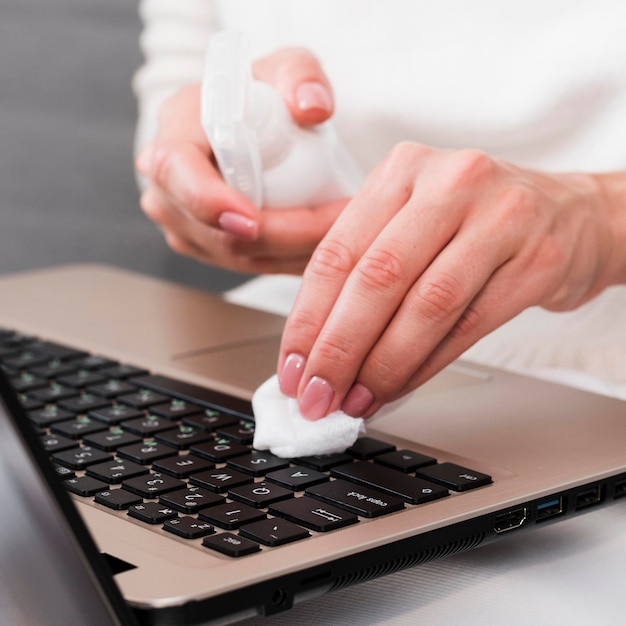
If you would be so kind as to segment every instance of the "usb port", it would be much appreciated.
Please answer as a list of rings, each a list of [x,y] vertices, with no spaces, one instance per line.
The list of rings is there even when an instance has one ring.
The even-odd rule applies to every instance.
[[[614,498],[618,498],[626,496],[626,480],[622,480],[615,483],[614,492]]]
[[[576,494],[575,503],[575,510],[578,510],[592,506],[601,502],[602,498],[602,489],[600,485],[586,489]]]
[[[527,521],[528,515],[528,510],[524,507],[496,515],[494,519],[494,529],[496,533],[502,533],[519,528]]]
[[[552,499],[542,502],[537,505],[537,514],[536,521],[539,522],[559,516],[564,513],[564,501],[562,497]]]

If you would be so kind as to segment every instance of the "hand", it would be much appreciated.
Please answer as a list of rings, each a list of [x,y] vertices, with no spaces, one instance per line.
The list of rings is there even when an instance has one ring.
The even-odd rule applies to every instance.
[[[278,366],[281,389],[286,394],[299,399],[302,415],[315,420],[339,408],[354,416],[372,416],[381,406],[416,388],[482,337],[533,304],[557,311],[575,308],[624,275],[625,258],[616,237],[625,233],[624,223],[614,229],[616,220],[625,220],[623,182],[620,201],[610,201],[600,176],[577,174],[548,175],[513,166],[476,151],[439,151],[415,144],[399,144],[369,176],[360,192],[353,198],[316,249],[304,274],[302,286],[284,330]]]
[[[136,167],[149,181],[141,197],[141,207],[148,217],[159,225],[169,246],[179,253],[232,270],[249,273],[301,273],[315,247],[346,204],[346,200],[319,207],[258,211],[248,200],[225,184],[215,164],[210,146],[200,123],[200,86],[193,85],[183,89],[164,103],[160,112],[158,133],[155,138],[136,158]],[[283,96],[295,120],[301,124],[317,124],[329,118],[334,110],[331,88],[317,60],[307,51],[300,49],[282,49],[254,64],[254,73],[257,78],[273,85]]]

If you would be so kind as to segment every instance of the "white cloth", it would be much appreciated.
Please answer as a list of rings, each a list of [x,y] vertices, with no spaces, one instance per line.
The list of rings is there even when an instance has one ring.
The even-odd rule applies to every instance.
[[[278,379],[275,374],[258,388],[252,398],[252,403],[255,420],[254,448],[261,450],[269,450],[274,454],[282,458],[294,458],[307,456],[342,452],[353,444],[359,435],[364,432],[363,419],[350,417],[341,411],[337,411],[320,420],[314,421],[307,420],[300,414],[297,401],[284,395],[279,388]]]

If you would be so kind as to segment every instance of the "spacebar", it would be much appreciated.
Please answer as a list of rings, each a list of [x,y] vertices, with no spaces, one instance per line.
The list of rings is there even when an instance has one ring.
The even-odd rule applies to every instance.
[[[131,379],[130,383],[161,393],[206,407],[216,409],[250,419],[252,415],[252,407],[250,402],[207,388],[159,375],[148,375]]]
[[[357,462],[336,467],[331,470],[331,476],[345,479],[352,482],[376,488],[401,498],[411,504],[420,504],[443,497],[448,495],[448,490],[428,481],[410,476],[384,466],[364,461]]]

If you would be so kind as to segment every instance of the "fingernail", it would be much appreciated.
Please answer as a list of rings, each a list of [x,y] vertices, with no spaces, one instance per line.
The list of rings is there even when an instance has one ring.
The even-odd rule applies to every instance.
[[[345,398],[341,407],[343,412],[352,417],[361,417],[370,406],[374,400],[374,396],[370,390],[360,383],[356,383],[349,391]]]
[[[299,383],[303,373],[305,362],[305,358],[301,355],[293,353],[288,355],[285,361],[279,377],[279,385],[282,393],[289,397],[296,397]]]
[[[144,149],[136,156],[135,165],[136,168],[141,174],[148,175],[150,167],[151,159],[151,151],[147,149]]]
[[[220,227],[225,231],[241,239],[250,240],[256,239],[258,232],[258,227],[256,221],[235,212],[228,211],[221,214],[218,220]]]
[[[302,110],[320,109],[326,111],[332,110],[332,100],[328,89],[322,84],[318,82],[306,82],[299,85],[296,91],[296,97],[298,108]]]
[[[328,382],[322,378],[314,376],[307,385],[302,395],[299,405],[302,416],[306,419],[311,421],[315,421],[325,416],[328,411],[334,395],[334,391]]]

